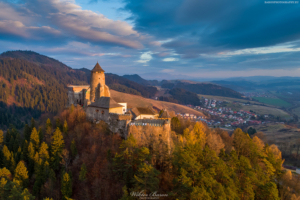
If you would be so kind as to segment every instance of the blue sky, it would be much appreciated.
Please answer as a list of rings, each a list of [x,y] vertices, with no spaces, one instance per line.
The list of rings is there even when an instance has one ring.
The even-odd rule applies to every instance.
[[[58,59],[73,68],[92,68],[98,60],[105,71],[121,75],[126,74],[140,74],[143,78],[154,79],[173,79],[178,78],[189,79],[238,77],[245,76],[300,76],[300,4],[296,2],[279,3],[274,1],[253,0],[249,1],[231,0],[164,0],[58,0],[0,0],[0,52],[11,50],[31,50]]]

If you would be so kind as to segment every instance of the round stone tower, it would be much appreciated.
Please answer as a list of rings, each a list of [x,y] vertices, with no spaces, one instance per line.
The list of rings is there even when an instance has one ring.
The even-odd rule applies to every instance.
[[[105,76],[104,72],[105,72],[101,67],[98,62],[97,63],[91,72],[90,87],[90,101],[91,103],[96,101],[101,96],[100,91],[104,89],[102,88],[105,88]]]

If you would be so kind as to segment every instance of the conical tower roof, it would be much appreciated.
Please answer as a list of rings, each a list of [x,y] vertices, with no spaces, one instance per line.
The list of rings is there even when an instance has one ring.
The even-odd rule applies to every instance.
[[[105,72],[101,67],[98,62],[97,63],[93,69],[92,72]]]

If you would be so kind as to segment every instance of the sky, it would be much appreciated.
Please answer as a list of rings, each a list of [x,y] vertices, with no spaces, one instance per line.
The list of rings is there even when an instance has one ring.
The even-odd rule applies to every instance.
[[[296,1],[271,1],[253,0],[249,1],[231,0],[135,0],[0,0],[0,53],[12,50],[31,50],[44,55],[55,58],[73,68],[85,68],[92,69],[97,61],[106,72],[122,75],[127,74],[138,74],[147,79],[196,79],[240,77],[253,76],[293,76],[300,77],[300,3]]]

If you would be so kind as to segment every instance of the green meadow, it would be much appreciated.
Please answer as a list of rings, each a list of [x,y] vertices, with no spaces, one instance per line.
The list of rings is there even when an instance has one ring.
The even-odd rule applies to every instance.
[[[262,103],[271,105],[275,106],[284,107],[290,107],[291,105],[291,104],[281,99],[275,98],[258,97],[257,97],[252,98],[255,99]]]

